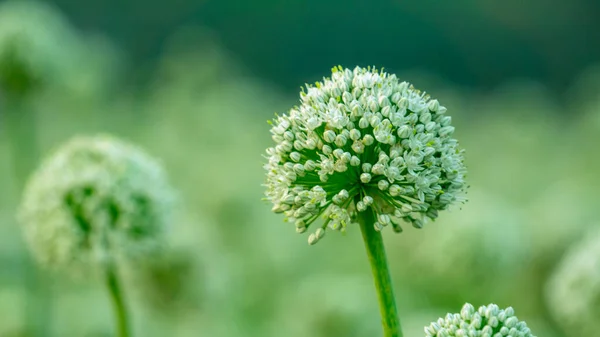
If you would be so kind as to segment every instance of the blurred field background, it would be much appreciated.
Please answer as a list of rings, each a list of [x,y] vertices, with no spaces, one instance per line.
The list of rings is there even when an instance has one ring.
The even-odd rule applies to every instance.
[[[44,155],[76,134],[110,133],[141,145],[163,162],[181,196],[176,219],[171,228],[168,248],[159,260],[124,267],[126,295],[132,309],[135,336],[283,336],[295,337],[376,336],[380,334],[378,307],[358,228],[351,228],[346,236],[333,233],[316,246],[308,247],[305,235],[299,235],[262,200],[262,153],[271,143],[267,120],[297,103],[299,87],[327,75],[332,66],[380,65],[431,94],[448,108],[467,158],[470,201],[420,230],[409,228],[399,235],[384,231],[402,320],[408,337],[423,335],[422,327],[446,313],[458,311],[464,302],[512,306],[538,337],[579,337],[558,325],[545,300],[545,284],[567,250],[598,225],[600,151],[600,4],[596,1],[557,2],[548,7],[545,1],[364,2],[274,1],[100,1],[78,2],[62,0],[56,2],[0,1],[0,259],[0,337],[99,337],[112,335],[112,315],[103,284],[92,275],[78,280],[38,269],[30,257],[15,216],[23,184]]]

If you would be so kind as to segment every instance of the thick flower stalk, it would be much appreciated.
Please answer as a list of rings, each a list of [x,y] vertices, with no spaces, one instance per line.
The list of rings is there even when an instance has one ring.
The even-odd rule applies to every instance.
[[[439,211],[462,199],[462,194],[465,189],[463,155],[452,135],[454,130],[445,107],[405,82],[400,82],[396,76],[371,68],[356,68],[352,70],[335,67],[331,76],[301,92],[301,104],[273,120],[271,132],[276,145],[267,149],[267,162],[266,197],[273,205],[273,211],[285,214],[288,220],[294,222],[297,232],[303,233],[320,218],[324,219],[307,239],[310,245],[322,239],[328,229],[343,231],[352,223],[359,223],[378,292],[385,336],[402,336],[382,239],[379,232],[388,225],[399,233],[403,222],[421,229],[428,219],[436,219]]]
[[[600,232],[596,230],[579,243],[575,245],[568,251],[551,276],[545,290],[548,307],[556,322],[568,337],[597,335],[600,330],[600,323],[598,319],[600,312]]]
[[[459,313],[449,314],[424,328],[425,337],[465,337],[469,336],[486,337],[501,337],[505,336],[516,337],[535,337],[531,332],[526,323],[518,320],[512,307],[501,309],[495,304],[480,307],[476,310],[472,305],[467,303],[463,307]]]
[[[305,232],[321,215],[326,221],[308,238],[311,244],[320,240],[328,229],[344,231],[350,223],[356,222],[357,213],[371,212],[375,221],[371,224],[378,231],[390,224],[399,233],[403,221],[421,229],[427,220],[437,218],[439,211],[460,200],[465,187],[465,169],[462,151],[452,136],[454,129],[444,107],[424,93],[415,89],[406,82],[400,82],[395,75],[369,68],[356,68],[352,71],[341,67],[333,69],[332,77],[307,87],[301,94],[301,104],[273,120],[271,134],[277,146],[267,149],[267,197],[273,204],[273,211],[283,213],[295,223],[298,232]]]
[[[117,264],[125,258],[143,258],[158,248],[166,225],[169,220],[173,193],[167,182],[165,172],[155,160],[136,147],[107,136],[77,137],[63,145],[44,162],[31,178],[25,190],[20,210],[20,218],[30,247],[38,261],[45,266],[75,271],[86,269],[98,269],[104,272],[115,306],[118,323],[118,336],[128,336],[127,315],[117,273]]]

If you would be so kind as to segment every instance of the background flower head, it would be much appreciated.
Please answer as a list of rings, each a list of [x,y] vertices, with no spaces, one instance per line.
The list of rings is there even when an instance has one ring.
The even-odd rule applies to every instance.
[[[69,266],[79,264],[87,265],[122,256],[132,257],[153,251],[159,246],[161,237],[170,218],[173,199],[173,193],[166,179],[165,173],[157,161],[136,147],[110,136],[77,137],[67,142],[42,163],[41,167],[34,173],[25,190],[20,211],[20,219],[24,226],[26,237],[35,256],[42,264],[53,266]]]
[[[565,255],[551,276],[546,287],[546,297],[549,309],[555,320],[567,336],[595,335],[600,327],[598,320],[600,313],[600,232],[596,231],[571,248]]]

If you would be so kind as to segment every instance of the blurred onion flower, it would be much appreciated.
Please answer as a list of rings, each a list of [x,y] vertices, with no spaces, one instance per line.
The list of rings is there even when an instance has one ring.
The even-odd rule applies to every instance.
[[[372,212],[376,220],[373,225],[377,231],[390,224],[397,233],[401,231],[400,222],[407,222],[420,229],[428,219],[436,219],[439,211],[456,202],[464,201],[462,195],[466,187],[464,179],[466,171],[463,161],[463,151],[459,149],[458,143],[452,136],[454,129],[444,107],[437,101],[405,82],[400,82],[395,75],[371,68],[356,68],[352,70],[337,67],[332,69],[332,76],[302,91],[300,105],[272,121],[271,133],[276,146],[267,149],[266,197],[273,205],[273,211],[285,214],[289,220],[294,221],[298,232],[302,233],[321,215],[325,220],[324,224],[308,237],[309,243],[313,244],[323,237],[327,228],[345,231],[348,224],[353,223],[358,212]]]
[[[62,146],[46,160],[29,181],[25,190],[20,210],[20,217],[30,246],[38,260],[45,265],[54,267],[92,264],[112,261],[120,257],[133,257],[154,251],[160,244],[160,239],[171,214],[171,208],[174,194],[167,182],[165,173],[159,164],[139,148],[109,136],[77,137]]]
[[[513,308],[500,309],[497,305],[493,304],[486,306],[481,306],[477,311],[472,305],[467,303],[462,308],[460,313],[451,314],[447,314],[445,318],[441,318],[436,322],[432,323],[424,329],[426,337],[465,337],[469,336],[492,337],[500,337],[504,336],[519,337],[534,337],[527,325],[524,321],[519,321],[514,312]]]
[[[600,232],[596,232],[571,248],[566,254],[550,278],[546,287],[547,306],[557,322],[567,336],[595,336],[600,330],[600,300]]]

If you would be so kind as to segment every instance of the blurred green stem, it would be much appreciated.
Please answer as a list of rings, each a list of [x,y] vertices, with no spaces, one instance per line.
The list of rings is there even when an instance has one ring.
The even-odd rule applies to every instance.
[[[5,119],[6,123],[4,128],[8,137],[8,143],[11,155],[14,175],[19,193],[21,192],[29,176],[35,167],[38,157],[38,152],[36,132],[36,122],[35,110],[27,108],[27,104],[24,100],[18,99],[11,99],[6,102],[6,109],[1,109],[3,110],[1,118]]]
[[[367,211],[358,213],[358,221],[360,225],[363,239],[370,264],[378,297],[384,335],[384,337],[403,337],[401,326],[395,300],[392,283],[389,270],[383,241],[381,233],[375,230],[374,225],[375,221],[373,212]]]
[[[106,280],[113,304],[116,322],[116,337],[129,337],[130,335],[128,318],[127,311],[124,301],[123,293],[119,281],[114,263],[109,263],[106,269]]]
[[[38,150],[36,132],[37,120],[35,110],[30,108],[26,99],[7,95],[5,101],[0,102],[0,132],[6,132],[11,159],[14,182],[19,198],[29,176],[34,169],[38,159]],[[37,269],[30,256],[26,255],[23,259],[24,281],[28,290],[26,308],[27,334],[32,336],[41,337],[50,335],[52,319],[52,279],[48,275]]]

